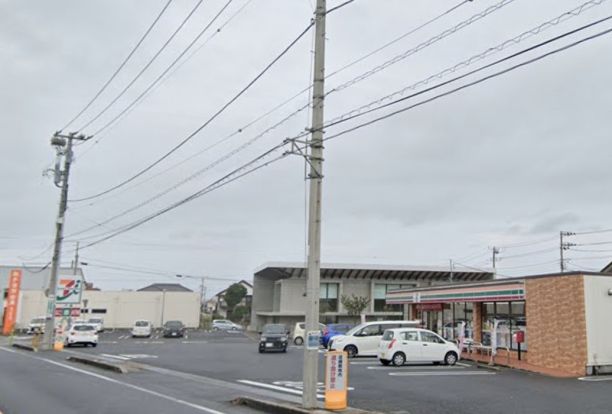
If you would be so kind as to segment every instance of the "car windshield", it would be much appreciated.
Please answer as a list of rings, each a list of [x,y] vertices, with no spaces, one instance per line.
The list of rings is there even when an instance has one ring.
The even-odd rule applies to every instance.
[[[82,325],[77,325],[72,328],[76,331],[90,331],[95,330],[95,327],[91,325],[90,325],[80,324]]]
[[[166,328],[182,328],[183,325],[182,324],[180,321],[168,321],[170,322],[166,322],[165,325]]]
[[[100,319],[89,319],[89,321],[87,322],[92,323],[102,323],[102,320]]]
[[[358,325],[348,331],[347,331],[346,335],[352,335],[360,330],[367,325],[365,324],[362,324]]]
[[[263,329],[263,333],[268,334],[281,334],[286,332],[287,330],[285,326],[283,325],[265,325]]]
[[[346,333],[352,327],[349,325],[330,325],[329,328],[329,330],[334,332],[337,333]]]
[[[34,318],[36,319],[32,319],[31,322],[33,324],[40,324],[45,322],[45,319],[43,318]]]
[[[136,327],[145,327],[149,326],[149,322],[145,321],[137,321],[135,324]]]
[[[393,339],[394,337],[394,332],[390,330],[386,330],[383,335],[382,340],[384,340],[388,341]]]

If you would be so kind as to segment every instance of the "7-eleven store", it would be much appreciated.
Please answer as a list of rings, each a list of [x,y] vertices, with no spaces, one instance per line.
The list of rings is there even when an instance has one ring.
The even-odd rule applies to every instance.
[[[425,326],[450,340],[457,339],[463,322],[466,342],[472,345],[469,353],[465,351],[463,357],[489,361],[492,345],[496,347],[495,363],[563,376],[577,376],[612,370],[612,292],[612,274],[575,272],[448,285],[394,290],[387,293],[386,304],[403,304],[408,306],[408,318],[422,320]],[[519,361],[519,345],[522,356]]]

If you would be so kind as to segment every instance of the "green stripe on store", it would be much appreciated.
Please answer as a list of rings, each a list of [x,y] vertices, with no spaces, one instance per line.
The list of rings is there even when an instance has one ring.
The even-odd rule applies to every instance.
[[[444,299],[449,299],[474,298],[492,296],[498,297],[503,296],[524,296],[524,289],[517,289],[515,290],[489,291],[460,293],[443,294],[421,295],[421,300]]]

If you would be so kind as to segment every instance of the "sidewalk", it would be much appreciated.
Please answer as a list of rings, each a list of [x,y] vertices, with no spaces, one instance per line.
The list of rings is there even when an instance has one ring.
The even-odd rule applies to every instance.
[[[495,356],[493,361],[495,366],[499,366],[527,371],[534,372],[553,377],[560,378],[576,378],[577,375],[561,370],[538,366],[531,364],[526,361],[526,355],[523,355],[523,359],[519,361],[517,358],[512,355],[508,355],[504,352]],[[491,358],[489,355],[472,352],[473,353],[462,352],[461,359],[468,360],[483,364],[490,364]]]

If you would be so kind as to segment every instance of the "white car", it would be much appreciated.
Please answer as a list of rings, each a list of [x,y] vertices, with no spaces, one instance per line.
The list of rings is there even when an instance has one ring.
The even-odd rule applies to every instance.
[[[68,331],[64,342],[65,346],[69,346],[77,344],[82,344],[86,346],[91,344],[94,347],[96,347],[98,343],[98,335],[96,330],[96,326],[92,324],[86,324],[81,323],[77,324],[74,324]]]
[[[305,322],[298,322],[295,326],[292,339],[295,345],[301,345],[304,343],[305,333]],[[321,333],[326,327],[326,325],[319,323],[319,328]]]
[[[412,328],[399,328],[386,330],[379,344],[378,351],[378,357],[381,364],[386,365],[392,364],[396,366],[401,366],[408,362],[417,362],[444,363],[447,365],[453,365],[460,359],[460,353],[458,348],[453,342],[447,341],[437,334],[429,330]]]
[[[100,318],[90,318],[87,322],[87,323],[95,325],[98,333],[103,332],[104,330],[104,320]]]
[[[212,323],[212,329],[215,330],[224,331],[228,331],[243,330],[242,326],[239,325],[231,321],[227,320],[213,320]]]
[[[417,320],[411,321],[392,321],[377,321],[367,322],[357,326],[350,330],[344,335],[339,335],[332,338],[328,344],[328,349],[346,351],[349,357],[364,356],[377,356],[379,343],[385,330],[397,328],[414,328],[420,326],[421,322]]]
[[[28,326],[27,331],[28,334],[43,333],[44,333],[45,326],[46,320],[43,316],[39,318],[35,318],[31,320]]]
[[[149,321],[145,320],[136,320],[131,331],[132,337],[150,337],[153,330],[152,325]]]

